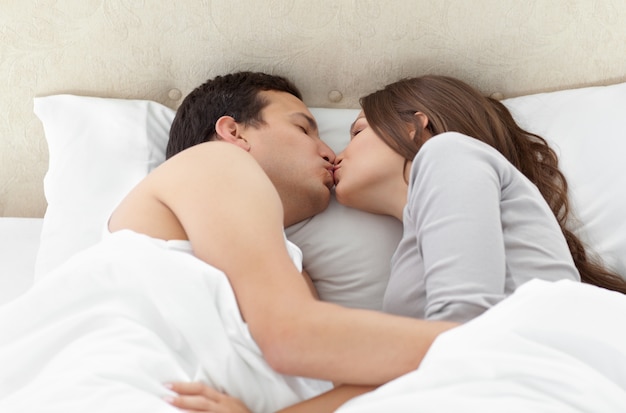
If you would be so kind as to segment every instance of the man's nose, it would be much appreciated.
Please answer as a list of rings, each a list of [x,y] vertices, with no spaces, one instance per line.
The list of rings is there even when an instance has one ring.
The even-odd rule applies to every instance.
[[[336,155],[332,149],[331,149],[325,142],[321,141],[320,155],[327,161],[334,164],[335,163]]]

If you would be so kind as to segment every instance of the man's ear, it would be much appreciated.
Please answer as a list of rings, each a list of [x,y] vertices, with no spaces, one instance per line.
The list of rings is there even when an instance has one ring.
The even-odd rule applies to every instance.
[[[235,144],[248,152],[251,148],[246,139],[241,136],[242,126],[236,122],[234,118],[230,116],[222,116],[217,121],[215,125],[216,136],[216,140],[220,140]]]

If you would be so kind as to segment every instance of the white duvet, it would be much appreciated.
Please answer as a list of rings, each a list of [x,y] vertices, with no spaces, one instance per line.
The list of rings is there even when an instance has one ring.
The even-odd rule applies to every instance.
[[[168,394],[163,382],[200,380],[242,399],[254,412],[271,412],[329,389],[329,383],[279,375],[269,369],[240,316],[233,293],[224,274],[190,255],[186,243],[164,242],[123,230],[95,247],[80,254],[36,284],[29,292],[0,308],[0,413],[82,412],[175,412],[162,398]],[[626,412],[626,296],[579,283],[531,281],[506,300],[473,321],[440,336],[429,351],[420,368],[342,406],[339,413],[390,412]]]
[[[339,409],[340,413],[421,412],[542,413],[553,412],[626,413],[626,296],[588,285],[566,281],[552,283],[535,280],[520,287],[515,294],[473,321],[443,334],[434,343],[419,369],[391,382],[371,393],[352,400]]]
[[[241,399],[256,412],[271,412],[328,389],[329,383],[279,375],[267,365],[241,317],[231,288],[224,274],[176,247],[189,244],[157,240],[128,231],[113,234],[101,244],[79,254],[56,271],[46,276],[27,293],[0,309],[0,412],[65,412],[148,412],[153,413],[178,411],[162,400],[168,393],[163,384],[170,381],[200,380]]]

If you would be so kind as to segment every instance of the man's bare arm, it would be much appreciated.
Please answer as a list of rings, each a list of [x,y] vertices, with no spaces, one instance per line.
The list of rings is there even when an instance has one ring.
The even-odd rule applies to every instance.
[[[197,256],[226,273],[235,293],[243,316],[269,364],[277,371],[286,374],[319,378],[335,382],[374,385],[386,382],[417,367],[434,339],[442,332],[455,325],[451,323],[432,322],[392,316],[372,311],[349,309],[314,299],[300,273],[288,255],[284,239],[282,205],[277,192],[259,165],[249,154],[233,145],[215,142],[207,145],[199,145],[171,159],[168,163],[169,172],[160,179],[158,191],[161,201],[173,211],[180,221]]]

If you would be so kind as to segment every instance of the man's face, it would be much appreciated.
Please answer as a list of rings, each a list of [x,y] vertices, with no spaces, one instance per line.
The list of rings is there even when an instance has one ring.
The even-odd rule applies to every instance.
[[[262,117],[265,123],[257,127],[249,126],[240,135],[250,143],[250,152],[268,175],[278,190],[285,209],[285,227],[298,222],[322,211],[327,207],[334,182],[332,171],[336,154],[319,137],[316,123],[312,115],[304,103],[293,95],[283,92],[265,91],[260,93],[271,102],[262,110]]]

